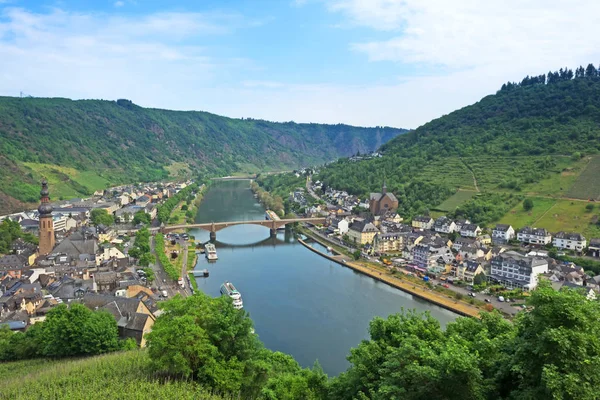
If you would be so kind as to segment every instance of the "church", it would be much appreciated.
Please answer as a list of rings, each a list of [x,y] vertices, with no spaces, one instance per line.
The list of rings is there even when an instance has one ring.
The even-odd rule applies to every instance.
[[[370,193],[369,207],[370,211],[373,215],[380,215],[385,213],[389,211],[396,211],[398,207],[398,200],[394,194],[387,192],[387,187],[384,180],[381,193]]]

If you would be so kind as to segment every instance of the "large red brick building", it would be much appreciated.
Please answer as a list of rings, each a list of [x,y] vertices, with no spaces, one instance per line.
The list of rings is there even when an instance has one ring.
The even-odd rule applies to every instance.
[[[398,207],[398,200],[394,194],[387,192],[387,187],[384,180],[382,187],[382,193],[371,193],[369,203],[370,212],[375,215],[383,214],[389,211],[396,211]]]

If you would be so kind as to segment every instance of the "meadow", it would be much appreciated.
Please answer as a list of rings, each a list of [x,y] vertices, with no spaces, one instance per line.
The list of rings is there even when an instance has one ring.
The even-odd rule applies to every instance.
[[[591,199],[597,200],[600,199],[600,156],[593,156],[587,165],[567,192],[566,197],[586,200]]]
[[[467,190],[459,190],[453,195],[437,206],[435,208],[436,211],[443,211],[448,212],[452,211],[472,198],[478,192]]]

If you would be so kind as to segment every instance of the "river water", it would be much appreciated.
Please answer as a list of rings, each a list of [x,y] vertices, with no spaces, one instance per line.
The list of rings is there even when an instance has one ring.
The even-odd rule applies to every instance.
[[[305,248],[287,232],[279,232],[276,238],[270,238],[269,229],[256,225],[237,225],[217,232],[216,246],[219,260],[210,263],[200,256],[195,269],[209,269],[209,278],[197,278],[198,287],[210,296],[219,296],[220,285],[227,280],[232,282],[243,296],[244,308],[253,320],[256,332],[267,348],[291,354],[303,366],[312,366],[317,358],[327,375],[334,376],[347,369],[349,365],[346,359],[350,349],[357,346],[362,339],[368,338],[368,322],[375,316],[387,316],[405,309],[428,310],[443,326],[456,318],[456,314],[416,298],[406,293],[330,261]],[[212,185],[200,205],[196,219],[197,223],[265,219],[265,210],[254,198],[249,186],[249,181],[220,181]],[[203,242],[209,240],[208,231],[192,230],[191,234]]]

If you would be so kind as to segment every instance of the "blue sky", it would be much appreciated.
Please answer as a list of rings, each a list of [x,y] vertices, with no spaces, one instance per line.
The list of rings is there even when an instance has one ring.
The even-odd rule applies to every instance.
[[[250,117],[281,121],[344,123],[370,126],[383,125],[413,128],[494,92],[503,82],[564,67],[600,61],[600,41],[595,21],[600,9],[594,1],[524,0],[481,2],[473,0],[363,0],[147,1],[143,0],[91,1],[0,0],[0,95],[18,96],[21,91],[32,96],[107,99],[128,98],[142,106],[189,110],[203,110],[233,117]]]

